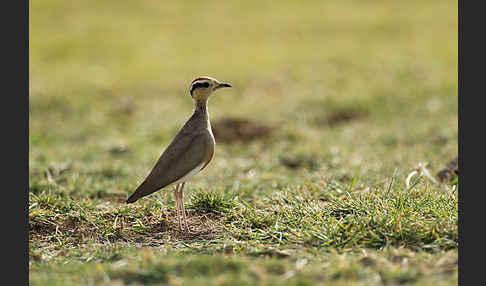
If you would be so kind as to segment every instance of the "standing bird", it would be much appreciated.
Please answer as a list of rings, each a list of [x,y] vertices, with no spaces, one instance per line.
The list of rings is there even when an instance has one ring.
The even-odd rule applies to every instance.
[[[190,118],[180,130],[161,156],[152,170],[146,178],[138,187],[132,195],[127,199],[126,203],[132,203],[143,197],[153,193],[158,190],[168,186],[175,185],[174,195],[175,197],[179,230],[182,231],[180,213],[181,211],[183,216],[185,232],[190,232],[186,220],[186,215],[183,200],[183,190],[186,181],[206,167],[213,157],[215,144],[215,140],[211,128],[207,106],[208,99],[215,90],[225,87],[231,87],[231,84],[222,82],[210,77],[198,77],[192,81],[189,92],[195,104],[195,109],[193,114]]]

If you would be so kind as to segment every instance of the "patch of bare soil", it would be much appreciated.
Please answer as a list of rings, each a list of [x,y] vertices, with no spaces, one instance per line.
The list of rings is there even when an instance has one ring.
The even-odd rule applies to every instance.
[[[161,214],[155,214],[145,213],[144,217],[128,216],[120,216],[113,213],[107,212],[96,215],[98,221],[77,218],[72,216],[67,216],[60,214],[52,219],[43,218],[39,219],[34,218],[29,220],[29,241],[41,243],[57,242],[67,244],[73,244],[77,245],[89,242],[108,243],[115,243],[120,242],[135,243],[145,245],[159,245],[172,242],[192,240],[211,239],[223,231],[223,225],[221,221],[222,216],[217,214],[203,214],[191,211],[187,211],[187,218],[189,227],[191,232],[187,233],[178,229],[177,217],[175,211],[167,211]],[[103,221],[102,225],[99,221]]]
[[[326,116],[316,119],[315,122],[318,126],[330,126],[332,127],[340,125],[346,123],[358,120],[365,118],[368,114],[364,111],[356,110],[338,110],[331,113]]]
[[[234,142],[247,142],[255,140],[267,138],[271,135],[273,128],[267,125],[262,123],[258,123],[247,119],[241,118],[237,118],[227,117],[216,121],[212,124],[212,128],[215,138],[217,142],[231,143]]]
[[[306,168],[309,170],[313,171],[318,169],[319,167],[319,162],[317,158],[315,156],[311,155],[284,155],[279,158],[281,164],[290,169],[295,169]]]

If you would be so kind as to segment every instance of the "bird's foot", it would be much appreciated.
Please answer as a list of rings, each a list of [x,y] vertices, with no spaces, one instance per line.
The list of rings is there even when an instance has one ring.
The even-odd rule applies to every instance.
[[[191,235],[196,233],[194,232],[193,232],[188,228],[186,228],[184,233],[187,234],[191,234]]]

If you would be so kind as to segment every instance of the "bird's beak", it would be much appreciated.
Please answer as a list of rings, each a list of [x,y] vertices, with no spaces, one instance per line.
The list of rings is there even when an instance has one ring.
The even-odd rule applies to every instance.
[[[232,85],[228,83],[219,83],[219,85],[217,87],[218,89],[224,87],[232,87]]]

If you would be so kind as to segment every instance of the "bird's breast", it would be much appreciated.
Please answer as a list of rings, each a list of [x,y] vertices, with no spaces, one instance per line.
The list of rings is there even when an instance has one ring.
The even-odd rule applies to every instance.
[[[214,155],[215,147],[215,140],[211,130],[209,126],[209,130],[207,131],[208,141],[207,139],[207,144],[206,153],[204,157],[204,163],[201,169],[201,170],[205,168],[211,161]]]

